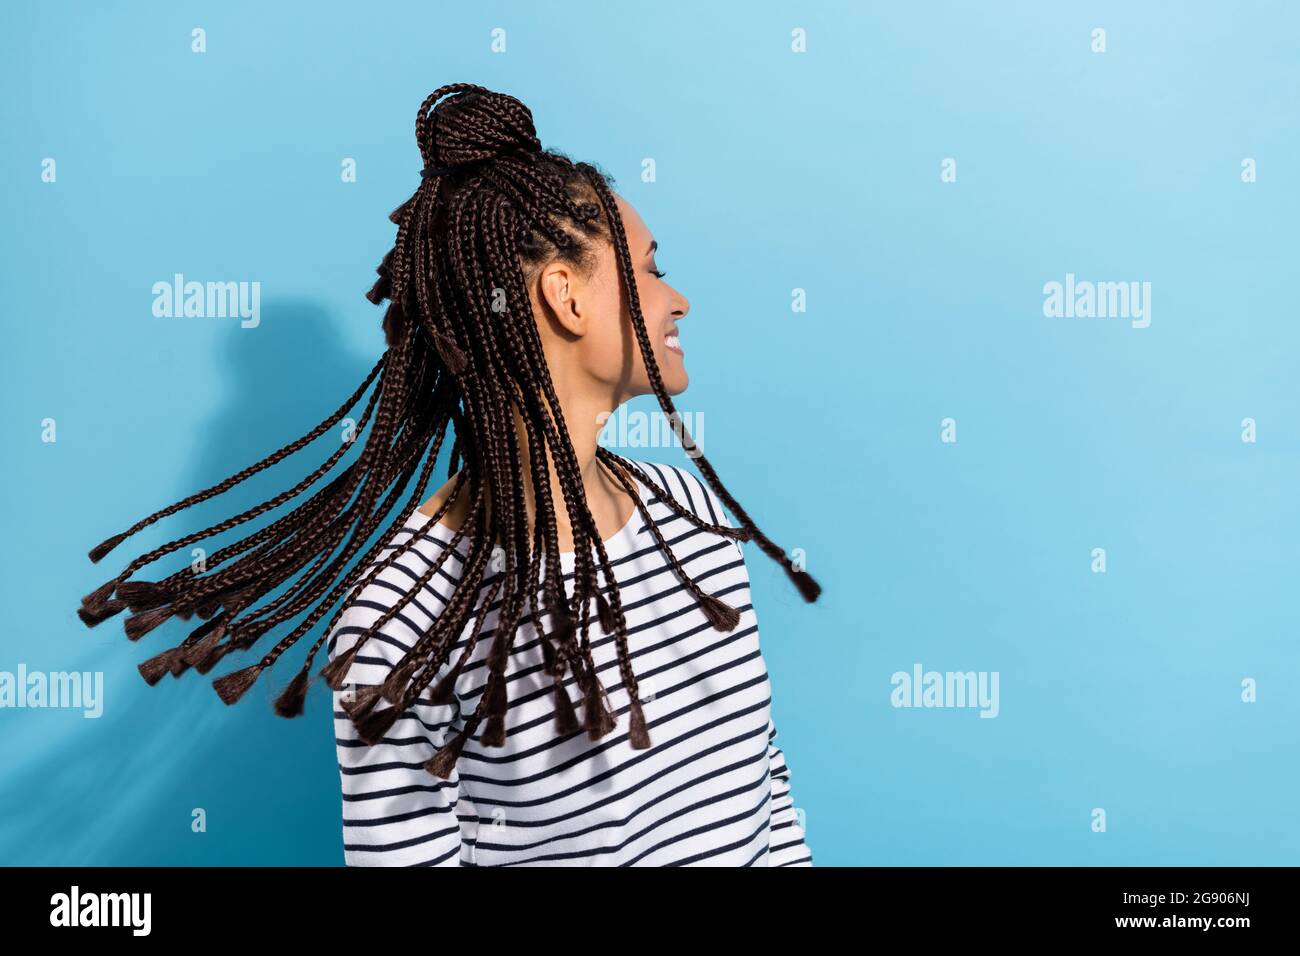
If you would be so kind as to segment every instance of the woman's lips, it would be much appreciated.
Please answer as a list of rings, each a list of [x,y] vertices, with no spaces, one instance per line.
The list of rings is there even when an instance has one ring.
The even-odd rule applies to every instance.
[[[666,346],[669,350],[685,355],[681,347],[677,330],[674,328],[670,333],[666,335],[664,341]]]

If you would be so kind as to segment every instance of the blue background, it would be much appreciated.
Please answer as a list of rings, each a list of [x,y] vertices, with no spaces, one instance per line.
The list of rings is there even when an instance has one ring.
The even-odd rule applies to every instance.
[[[221,479],[308,431],[352,392],[381,352],[380,311],[362,298],[395,234],[387,215],[417,186],[416,108],[438,85],[471,81],[520,97],[532,110],[542,143],[606,167],[662,244],[657,261],[692,304],[682,329],[692,383],[677,407],[705,415],[708,458],[760,526],[783,548],[802,547],[825,596],[805,605],[776,565],[746,545],[779,731],[816,864],[1296,864],[1300,859],[1295,571],[1300,440],[1295,222],[1300,218],[1300,15],[1293,4],[482,3],[123,4],[7,3],[0,28],[4,428],[3,669],[104,671],[105,714],[95,721],[59,709],[0,710],[0,861],[9,864],[341,864],[340,788],[327,698],[315,684],[304,718],[281,721],[269,709],[308,641],[231,709],[194,673],[147,688],[135,666],[189,631],[173,621],[132,645],[117,618],[88,631],[74,615],[80,598],[138,554],[288,487],[337,445],[313,448],[221,500],[153,525],[95,567],[86,550],[148,514]],[[197,279],[261,281],[262,323],[153,317],[151,285],[178,272]],[[891,673],[925,669],[999,672],[1001,713],[891,707]],[[1043,316],[1043,284],[1078,279],[1152,282],[1152,323]],[[681,450],[642,449],[630,456],[685,463]],[[190,52],[192,27],[207,29],[207,53]],[[807,29],[808,52],[790,52],[792,28]],[[342,158],[357,159],[358,182],[340,182]],[[1242,158],[1257,159],[1258,183],[1241,182]],[[1107,549],[1108,573],[1090,572],[1094,547]],[[191,808],[207,810],[207,832],[190,832]],[[940,421],[956,419],[958,442],[940,442]],[[1241,702],[1242,679],[1258,681],[1258,703]],[[958,182],[940,182],[945,157],[958,160]],[[642,157],[656,159],[657,182],[640,181]],[[1107,52],[1090,51],[1092,28],[1106,28]],[[57,159],[57,183],[41,182],[43,158]],[[1244,417],[1258,421],[1258,442],[1240,440]],[[57,420],[57,443],[40,441],[44,418]],[[793,288],[807,290],[807,312],[791,312]],[[507,52],[490,51],[495,27],[506,29]]]

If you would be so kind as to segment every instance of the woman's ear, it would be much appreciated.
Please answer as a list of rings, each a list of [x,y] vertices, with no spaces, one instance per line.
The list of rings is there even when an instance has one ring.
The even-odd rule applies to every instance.
[[[585,296],[582,282],[571,265],[556,261],[544,266],[538,276],[538,288],[542,306],[549,320],[571,336],[580,337],[587,333],[589,319],[584,300]]]

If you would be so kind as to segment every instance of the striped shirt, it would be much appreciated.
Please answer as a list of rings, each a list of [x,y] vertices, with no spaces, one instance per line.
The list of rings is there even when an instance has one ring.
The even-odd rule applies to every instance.
[[[646,509],[688,576],[741,612],[733,632],[714,630],[657,545],[639,509],[605,547],[619,584],[628,630],[628,644],[652,746],[638,751],[628,744],[628,699],[618,666],[615,640],[602,630],[593,609],[590,625],[591,653],[618,724],[606,737],[592,742],[584,731],[561,738],[555,731],[551,676],[545,672],[530,603],[525,609],[506,672],[509,691],[505,748],[484,748],[471,736],[449,781],[430,775],[421,765],[462,727],[483,694],[500,595],[493,603],[472,656],[458,676],[454,701],[439,705],[431,701],[432,683],[374,747],[361,741],[340,702],[352,688],[380,683],[446,605],[469,547],[465,538],[411,603],[368,640],[347,675],[349,685],[334,692],[333,718],[341,782],[345,863],[352,866],[558,865],[607,866],[812,866],[812,857],[791,795],[790,775],[771,715],[771,693],[741,543],[693,526],[633,476]],[[362,591],[329,635],[329,658],[351,649],[359,635],[405,594],[452,541],[452,530],[438,522]],[[682,467],[637,462],[684,507],[709,523],[732,526],[711,488]],[[412,538],[428,518],[415,509],[375,561]],[[454,666],[475,625],[471,616],[439,675]],[[566,589],[572,593],[574,552],[559,554]],[[581,721],[581,696],[570,670],[564,679]],[[486,573],[480,599],[496,574]]]

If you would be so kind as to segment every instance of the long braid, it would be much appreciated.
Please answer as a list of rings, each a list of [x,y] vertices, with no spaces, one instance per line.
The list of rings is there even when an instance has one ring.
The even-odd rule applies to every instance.
[[[331,533],[324,527],[331,519],[324,509],[306,516],[281,546],[271,548],[264,554],[255,553],[208,578],[198,578],[185,598],[172,600],[170,605],[136,615],[136,633],[127,632],[135,638],[160,623],[171,613],[233,588],[252,594],[254,599],[270,590],[322,546],[321,532],[326,531],[323,544],[333,547],[337,532]],[[392,407],[401,394],[386,389],[380,398],[376,425],[356,466],[345,474],[346,480],[331,499],[346,502],[360,483],[376,474],[382,476],[382,471],[376,464],[389,437],[394,417]],[[374,481],[365,481],[369,495],[364,494],[357,506],[343,509],[342,517],[350,520],[373,495]],[[384,378],[402,375],[402,353],[398,351],[396,360],[385,364]]]
[[[131,605],[124,599],[110,600],[111,596],[137,569],[189,544],[223,532],[272,509],[295,496],[331,467],[346,449],[345,445],[307,479],[259,506],[198,533],[181,538],[132,561],[118,576],[84,597],[77,613],[88,626],[94,626]],[[218,495],[262,470],[268,468],[309,444],[343,418],[379,374],[387,359],[387,354],[381,357],[363,383],[337,411],[302,438],[206,490],[190,496],[141,520],[126,531],[113,536],[90,550],[89,556],[92,561],[98,562],[125,539],[165,516]]]
[[[190,665],[204,674],[231,650],[235,649],[231,643],[219,644],[230,621],[231,611],[225,611],[218,617],[199,627],[179,645],[163,652],[138,665],[141,673],[150,684],[156,683],[166,671],[177,677]],[[290,703],[299,690],[306,696],[306,673],[325,636],[312,647],[303,670],[277,705],[278,710],[302,705],[300,701],[296,704]],[[308,630],[328,609],[332,600],[319,606],[295,632],[295,636]],[[414,497],[420,497],[437,454],[435,449],[428,460],[421,480]],[[385,542],[381,539],[372,548],[363,563],[367,562]],[[340,584],[332,598],[336,600],[338,591],[346,585]],[[393,554],[392,561],[399,555]]]
[[[360,453],[335,476],[326,478],[355,443],[345,443],[302,479],[262,504],[144,554],[83,599],[79,614],[89,627],[129,608],[125,631],[135,641],[172,617],[203,620],[185,639],[139,665],[149,684],[192,668],[204,674],[231,652],[251,650],[263,636],[301,617],[257,662],[211,681],[224,702],[235,703],[267,669],[329,614],[303,665],[275,700],[275,712],[287,718],[302,714],[315,656],[362,591],[402,557],[462,496],[469,504],[451,543],[384,613],[315,675],[338,691],[364,645],[416,597],[463,541],[468,544],[452,594],[382,683],[364,688],[344,706],[363,741],[375,744],[431,684],[434,703],[450,703],[493,609],[497,611],[478,704],[459,730],[424,766],[436,776],[450,776],[466,743],[477,734],[481,747],[505,745],[511,663],[520,627],[531,622],[553,687],[555,732],[602,738],[617,725],[590,649],[591,603],[601,628],[615,639],[620,677],[629,696],[630,746],[651,747],[628,643],[628,626],[616,577],[586,498],[584,480],[531,305],[527,276],[539,265],[559,258],[590,274],[599,242],[612,243],[649,380],[665,414],[676,415],[655,360],[638,298],[625,234],[606,173],[540,145],[529,109],[517,99],[471,84],[450,84],[423,100],[415,118],[417,144],[426,167],[438,167],[389,217],[397,232],[366,299],[385,308],[382,325],[387,350],[347,401],[306,435],[217,484],[161,509],[90,550],[96,563],[133,534],[168,515],[217,496],[305,447],[343,419],[370,389],[357,431],[365,439]],[[815,600],[820,588],[760,532],[702,456],[693,455],[708,483],[741,522],[737,528],[704,522],[634,462],[598,448],[596,461],[634,500],[671,567],[719,630],[735,628],[738,612],[691,581],[653,521],[634,483],[637,479],[694,526],[738,540],[756,540],[765,554],[782,563],[807,600]],[[134,573],[176,551],[240,526],[325,481],[287,514],[212,553],[201,570],[188,564],[156,581],[132,580]],[[400,545],[390,537],[425,497],[448,431],[454,432],[446,475],[453,480],[446,500]],[[560,561],[555,487],[564,503],[574,547],[573,594],[568,593]],[[585,714],[580,724],[564,682],[572,670]],[[526,507],[528,484],[536,509],[530,532]]]
[[[617,214],[614,198],[607,183],[601,177],[591,177],[591,182],[610,216],[615,250],[625,289],[628,293],[632,323],[655,394],[663,411],[670,421],[682,421],[665,387],[653,355],[653,350],[636,290],[631,257],[621,219]],[[711,487],[725,505],[734,513],[762,550],[771,558],[780,564],[808,602],[814,602],[820,594],[820,586],[806,571],[796,568],[793,559],[763,533],[725,487],[708,461],[682,423],[683,449],[696,463]]]
[[[614,727],[614,718],[607,708],[593,669],[584,666],[590,659],[590,646],[586,615],[581,616],[581,635],[575,635],[567,600],[557,599],[562,593],[558,562],[548,562],[546,591],[547,604],[555,624],[556,643],[564,650],[548,663],[554,675],[557,723],[568,728],[571,705],[561,683],[564,664],[572,657],[585,703],[585,725],[591,739],[598,739]],[[544,391],[553,399],[554,391],[544,362],[537,358],[542,352],[521,275],[512,272],[508,274],[513,301],[525,302],[524,320],[517,326],[508,320],[503,326],[516,353],[524,355],[530,362],[528,373],[542,382]],[[586,595],[594,591],[594,576],[587,555],[587,549],[578,543],[579,537],[575,528],[574,543],[577,554],[575,574],[575,599],[585,609]],[[559,408],[558,399],[540,407],[539,418],[545,435],[554,447],[572,447],[559,439],[555,424],[549,416],[549,407]],[[565,471],[565,462],[557,460],[557,470],[561,475],[564,488],[571,482],[581,488],[574,463],[573,471]],[[553,507],[548,510],[548,548],[554,553],[558,552]],[[516,231],[507,227],[504,231],[488,232],[490,237],[512,236]],[[589,537],[603,550],[593,520]],[[544,655],[550,645],[543,643]],[[605,568],[609,575],[608,562],[605,558]],[[548,495],[538,499],[550,501]],[[576,643],[580,636],[581,646]]]
[[[183,570],[159,582],[123,581],[116,590],[127,606],[134,611],[156,607],[167,602],[167,596],[178,591],[180,582],[194,575],[194,568],[188,564]],[[220,549],[208,557],[205,564],[208,569],[221,565],[226,559],[262,543],[275,541],[282,530],[291,529],[300,517],[296,511],[280,518],[237,544]],[[349,448],[343,443],[320,468],[297,484],[269,501],[213,528],[224,530],[265,511],[295,496],[326,472]],[[311,497],[300,509],[314,512],[325,498],[337,488],[342,475]],[[210,529],[151,553],[153,560],[193,540],[202,540],[215,530]],[[373,410],[378,393],[372,394],[358,425],[363,430]],[[196,609],[201,617],[210,616],[210,610],[201,606]],[[188,600],[178,605],[188,610],[192,605]],[[183,610],[181,616],[189,616]]]

